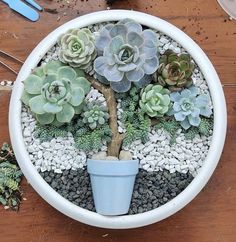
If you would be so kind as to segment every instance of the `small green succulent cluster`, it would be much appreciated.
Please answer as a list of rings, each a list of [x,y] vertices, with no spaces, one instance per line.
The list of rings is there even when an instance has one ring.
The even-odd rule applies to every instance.
[[[84,108],[83,110],[84,112],[80,115],[84,118],[82,120],[84,124],[86,124],[92,129],[94,129],[100,127],[105,124],[109,117],[107,107],[100,103],[93,102],[89,102]]]
[[[35,115],[38,122],[43,125],[50,124],[58,126],[71,121],[75,114],[79,114],[82,110],[85,96],[90,90],[90,84],[84,77],[84,73],[80,70],[65,66],[59,61],[52,61],[35,69],[31,75],[24,81],[24,91],[22,96],[22,100],[25,105],[29,106],[31,110]]]
[[[148,134],[150,130],[151,122],[151,120],[142,112],[138,113],[137,115],[137,113],[133,116],[134,120],[132,122],[128,121],[125,124],[126,130],[125,137],[123,141],[123,145],[126,146],[128,146],[136,140],[141,139],[142,142],[145,143],[149,140]]]
[[[95,40],[93,35],[90,31],[89,29],[85,28],[81,29],[72,29],[70,30],[59,38],[58,43],[60,47],[59,56],[60,61],[64,63],[68,64],[73,67],[77,67],[84,70],[88,68],[91,64],[91,60],[92,62],[94,60],[96,56],[96,52],[94,42]]]
[[[191,59],[190,55],[186,54],[177,55],[176,53],[171,50],[167,50],[162,56],[160,59],[160,65],[157,72],[154,75],[155,80],[161,85],[168,88],[171,91],[180,91],[182,88],[191,86],[193,82],[191,77],[194,69],[194,64],[192,60]]]
[[[46,142],[52,140],[53,138],[62,137],[66,137],[68,133],[68,126],[70,125],[66,126],[64,125],[59,127],[50,125],[37,125],[37,128],[34,134],[35,138],[41,139],[39,140],[42,142]]]
[[[213,130],[213,124],[214,126],[213,118],[202,118],[199,126],[197,127],[192,127],[185,132],[185,136],[187,140],[188,139],[193,140],[196,136],[198,134],[206,136],[206,137],[211,135],[211,131]]]
[[[18,210],[21,199],[22,194],[20,190],[20,183],[23,175],[16,162],[14,154],[12,150],[8,144],[4,143],[0,151],[0,202],[1,204],[14,210]]]
[[[161,86],[162,85],[156,85],[150,84],[141,90],[141,99],[139,102],[140,108],[151,117],[161,117],[168,112],[170,105],[170,100],[169,91]]]
[[[214,119],[212,118],[202,118],[200,124],[198,128],[200,133],[201,134],[205,136],[209,136],[211,135],[211,131],[213,130],[214,123]]]
[[[84,127],[79,128],[74,136],[75,140],[75,143],[77,148],[82,150],[85,152],[89,152],[92,150],[100,150],[102,146],[104,141],[107,143],[111,141],[111,139],[112,133],[110,128],[109,125],[106,124],[101,127],[93,130],[92,130],[88,128]]]
[[[121,101],[121,108],[126,111],[130,110],[130,111],[134,112],[134,110],[138,107],[139,95],[139,90],[138,88],[134,86],[128,91],[130,92],[124,93],[116,93],[116,99],[120,99]]]
[[[155,130],[162,129],[163,129],[169,133],[170,137],[170,144],[174,144],[176,141],[177,135],[177,131],[182,128],[181,127],[179,123],[180,122],[178,122],[174,119],[169,119],[161,118],[158,120],[158,124],[156,124],[155,128],[157,129]]]
[[[122,100],[121,105],[123,111],[121,119],[122,123],[124,123],[126,131],[125,133],[125,137],[123,141],[123,145],[126,146],[130,145],[130,144],[136,140],[141,139],[143,143],[147,142],[148,140],[148,134],[150,130],[151,122],[150,118],[143,111],[139,109],[139,89],[136,87],[132,87],[129,92],[116,95],[117,98]]]

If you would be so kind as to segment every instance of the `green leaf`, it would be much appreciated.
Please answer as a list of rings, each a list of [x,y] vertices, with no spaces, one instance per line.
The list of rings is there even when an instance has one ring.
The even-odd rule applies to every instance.
[[[29,100],[33,97],[35,96],[33,95],[28,93],[24,90],[22,94],[21,100],[25,105],[29,106]]]
[[[41,124],[43,125],[50,124],[54,121],[55,115],[56,114],[47,113],[43,113],[45,114],[37,114],[36,117],[37,121]]]
[[[30,94],[40,94],[42,86],[43,86],[43,80],[39,77],[35,75],[31,74],[24,82],[24,87],[26,91]]]
[[[75,73],[76,71],[77,77],[85,77],[85,75],[84,71],[78,68],[74,68]]]
[[[106,124],[105,123],[105,119],[103,117],[99,117],[98,121],[100,125]]]
[[[173,86],[171,85],[176,85],[176,81],[173,81],[169,79],[165,79],[165,81],[168,85]]]
[[[75,113],[75,114],[79,114],[83,111],[84,103],[85,102],[82,103],[78,106],[74,107]]]
[[[33,74],[42,78],[42,80],[45,75],[43,66],[41,66],[36,68],[35,68],[32,73]]]
[[[109,49],[112,54],[118,54],[119,51],[121,47],[124,43],[124,41],[122,37],[121,36],[118,36],[114,37],[111,41],[110,46],[109,44]]]
[[[72,119],[75,113],[75,111],[73,107],[69,104],[68,103],[64,105],[62,109],[63,110],[56,114],[56,116],[57,120],[62,123],[69,123]]]
[[[190,62],[191,60],[190,55],[188,54],[181,54],[179,57],[180,59],[186,61],[186,62]]]
[[[48,64],[43,65],[44,73],[49,75],[50,74],[56,74],[59,67],[60,69],[61,65],[62,67],[63,65],[64,64],[59,61],[51,61],[47,63]]]
[[[0,203],[5,206],[7,203],[6,199],[4,199],[1,195],[0,198]]]
[[[141,36],[141,35],[135,32],[129,32],[127,35],[127,39],[128,43],[132,46],[135,46],[140,47],[142,44],[143,46],[144,40]]]
[[[72,68],[67,66],[64,66],[59,68],[57,73],[59,81],[60,80],[64,78],[68,79],[68,80],[72,81],[76,78],[77,74],[76,73]]]
[[[94,121],[92,117],[88,117],[88,121],[89,123],[93,123]]]
[[[43,106],[44,112],[45,114],[45,112],[54,114],[58,113],[62,111],[62,106],[60,106],[56,103],[50,103],[49,102],[45,103],[45,105]]]
[[[178,58],[178,54],[177,56],[174,52],[172,55],[171,53],[168,57],[168,62],[172,62],[177,61],[179,57]]]
[[[79,106],[83,101],[85,96],[84,93],[83,89],[80,87],[75,87],[77,88],[72,88],[71,92],[72,98],[71,96],[70,103],[74,106]]]
[[[51,84],[52,82],[57,80],[57,75],[55,74],[50,74],[46,76],[44,80],[44,83],[48,83]]]
[[[71,83],[74,85],[75,85],[79,86],[83,89],[85,94],[89,93],[90,89],[91,89],[91,85],[89,81],[85,78],[83,77],[78,77],[80,78],[76,78],[76,80]]]
[[[32,112],[36,113],[37,114],[41,114],[45,113],[44,106],[46,104],[46,100],[40,95],[36,96],[30,99],[29,102],[29,106]]]

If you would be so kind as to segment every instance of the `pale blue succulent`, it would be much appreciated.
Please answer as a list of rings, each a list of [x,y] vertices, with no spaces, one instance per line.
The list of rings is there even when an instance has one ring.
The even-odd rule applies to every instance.
[[[94,66],[96,73],[107,80],[113,90],[117,92],[125,92],[129,90],[132,82],[139,87],[143,87],[150,83],[151,78],[147,78],[147,75],[153,74],[157,69],[159,65],[157,43],[157,35],[151,30],[147,29],[143,31],[142,26],[138,23],[130,19],[125,19],[115,24],[109,24],[102,28],[98,36],[95,41],[95,45],[100,56],[95,59]]]
[[[201,120],[200,115],[207,117],[210,117],[212,114],[212,109],[210,96],[206,94],[199,94],[199,91],[197,87],[192,86],[191,88],[185,89],[180,92],[175,92],[171,93],[170,97],[173,104],[172,108],[169,113],[169,115],[174,115],[176,121],[180,121],[181,126],[186,130],[192,126],[198,127],[200,124]]]

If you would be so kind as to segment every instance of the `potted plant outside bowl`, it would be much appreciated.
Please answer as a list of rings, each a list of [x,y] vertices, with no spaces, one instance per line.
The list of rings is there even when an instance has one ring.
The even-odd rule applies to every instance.
[[[217,74],[207,58],[200,48],[188,37],[182,32],[173,26],[160,19],[141,13],[117,10],[118,11],[110,11],[93,14],[70,22],[62,26],[51,34],[43,41],[39,45],[28,58],[19,75],[15,86],[13,92],[10,109],[10,130],[13,147],[20,165],[27,178],[32,185],[48,202],[59,210],[71,217],[80,221],[93,225],[101,227],[118,228],[138,227],[158,221],[167,217],[176,212],[192,200],[206,183],[211,175],[219,159],[224,143],[226,124],[226,114],[224,97]],[[24,87],[21,81],[27,79],[32,69],[36,67],[38,63],[44,55],[55,43],[59,37],[70,29],[75,28],[82,28],[92,24],[97,24],[104,21],[117,21],[125,19],[128,14],[130,18],[149,28],[158,30],[179,42],[195,61],[203,73],[208,85],[213,103],[214,113],[214,132],[210,149],[204,164],[199,172],[187,188],[172,200],[156,209],[148,212],[135,215],[128,215],[116,217],[106,217],[86,210],[74,205],[60,195],[48,185],[38,173],[31,162],[23,140],[20,118],[21,112],[21,98]],[[142,92],[144,95],[140,106],[144,106],[151,116],[156,110],[152,107],[151,109],[144,105],[148,104],[149,98],[145,95],[154,88],[148,84]],[[81,89],[84,89],[84,82],[81,75],[80,78]],[[59,122],[68,116],[59,115]],[[177,98],[172,96],[172,102],[178,102]],[[79,106],[78,103],[74,103],[74,107]],[[41,115],[38,119],[45,120]],[[195,92],[191,89],[191,95]],[[115,141],[110,144],[116,145]],[[82,73],[76,72],[78,76]],[[166,93],[161,94],[166,96]],[[77,112],[80,112],[78,107]],[[58,68],[64,68],[63,66]],[[118,154],[114,156],[118,157]]]

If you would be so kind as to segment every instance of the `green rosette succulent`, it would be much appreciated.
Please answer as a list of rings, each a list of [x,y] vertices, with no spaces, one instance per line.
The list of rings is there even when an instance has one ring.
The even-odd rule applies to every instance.
[[[160,60],[160,65],[157,72],[154,75],[155,80],[161,85],[168,88],[171,91],[179,91],[185,87],[189,87],[191,86],[193,82],[191,77],[194,69],[194,64],[191,59],[191,58],[188,54],[184,54],[178,55],[174,52],[171,50],[167,50],[163,55]]]
[[[141,92],[141,99],[139,103],[141,110],[148,114],[151,117],[161,117],[168,112],[170,105],[170,94],[169,90],[165,89],[161,85],[157,85],[149,84],[149,85],[142,89]]]
[[[94,37],[90,30],[86,28],[82,28],[84,29],[72,29],[70,30],[59,38],[58,43],[60,47],[59,54],[59,58],[61,62],[68,64],[73,67],[77,67],[81,69],[87,69],[95,58],[96,56],[96,52],[94,42]]]
[[[31,111],[35,114],[37,120],[41,125],[52,124],[58,126],[71,121],[75,114],[79,114],[83,108],[83,103],[85,96],[90,91],[90,84],[84,77],[83,71],[66,66],[64,66],[60,61],[52,61],[35,69],[24,82],[24,91],[21,99],[24,104],[30,107]]]
[[[83,123],[88,125],[91,129],[94,129],[99,127],[105,124],[106,121],[108,120],[109,116],[108,112],[107,107],[101,104],[97,104],[93,102],[92,103],[88,103],[87,106],[84,107],[84,111],[82,114],[83,119]]]

